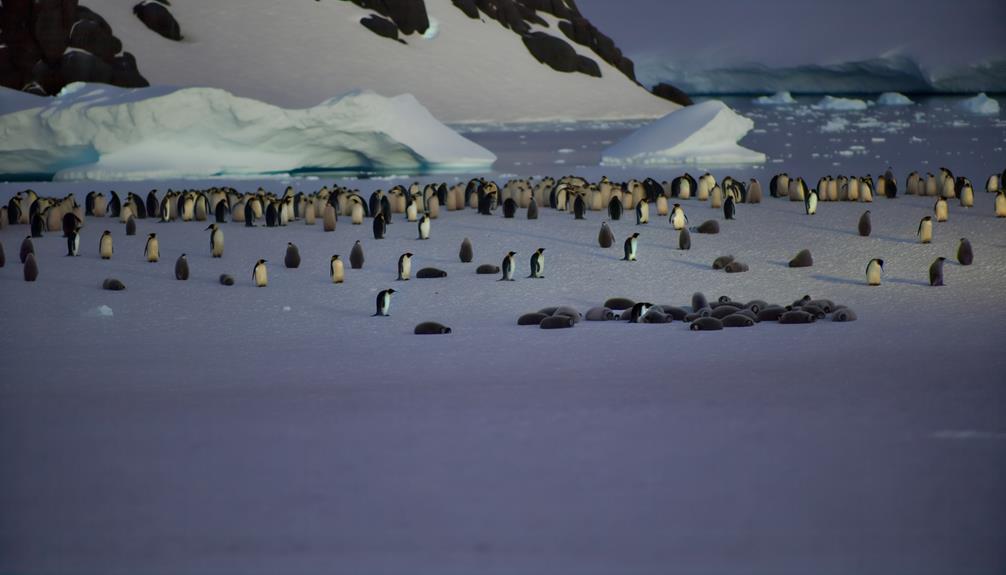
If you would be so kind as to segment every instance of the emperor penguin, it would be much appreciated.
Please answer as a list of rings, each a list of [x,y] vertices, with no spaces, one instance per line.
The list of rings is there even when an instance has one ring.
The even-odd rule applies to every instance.
[[[671,210],[669,220],[675,230],[680,230],[686,227],[687,223],[687,218],[683,209],[679,203],[675,203]]]
[[[723,204],[724,219],[728,220],[733,220],[736,212],[735,202],[733,194],[727,194]]]
[[[459,258],[462,263],[470,263],[473,259],[473,247],[471,242],[466,236],[462,242],[461,247],[459,251]]]
[[[361,269],[364,264],[364,253],[361,242],[357,239],[351,250],[350,257],[351,269]]]
[[[531,220],[538,220],[538,206],[536,201],[534,197],[532,196],[528,204],[526,212],[526,219]]]
[[[613,195],[609,201],[608,208],[609,219],[613,221],[620,220],[622,212],[622,204],[618,197]]]
[[[245,202],[244,211],[244,221],[245,227],[255,227],[255,222],[256,216],[254,207],[254,203],[251,199]]]
[[[867,237],[871,234],[872,230],[872,226],[870,214],[870,210],[866,210],[861,216],[858,223],[858,232],[860,236]]]
[[[256,287],[266,287],[268,283],[268,274],[266,264],[267,260],[263,259],[259,259],[254,266],[253,271],[253,279]]]
[[[805,203],[805,211],[807,215],[812,215],[816,214],[818,203],[818,193],[816,190],[812,190],[804,197]]]
[[[405,197],[408,204],[406,210],[407,221],[412,222],[417,221],[418,213],[418,208],[417,203],[410,198],[408,194]]]
[[[636,221],[637,225],[644,224],[648,224],[649,212],[649,205],[645,198],[642,198],[636,205]]]
[[[397,281],[407,281],[410,279],[411,269],[411,259],[413,255],[411,252],[403,253],[398,260],[398,274]]]
[[[929,278],[931,286],[944,286],[943,271],[943,265],[946,258],[941,256],[941,257],[936,258],[929,268]]]
[[[965,182],[961,189],[960,196],[960,206],[966,208],[971,208],[974,204],[974,192],[973,187],[970,182]]]
[[[995,208],[995,214],[997,218],[1001,218],[1006,217],[1006,190],[999,190],[996,195],[994,204]]]
[[[99,254],[101,258],[106,260],[111,259],[113,252],[113,244],[112,235],[109,230],[105,230],[102,235],[99,241]]]
[[[376,298],[376,312],[372,317],[380,316],[385,317],[389,316],[391,298],[392,294],[396,293],[396,290],[390,288],[380,291]]]
[[[338,254],[331,256],[330,265],[330,274],[332,283],[344,283],[344,265]]]
[[[79,255],[80,237],[80,232],[81,228],[78,226],[69,232],[67,236],[67,256],[72,256],[74,257]]]
[[[418,239],[423,240],[429,239],[431,223],[431,220],[428,214],[424,214],[420,219],[418,225],[418,230],[419,234]]]
[[[638,239],[639,233],[634,233],[626,239],[623,246],[624,250],[624,254],[623,261],[637,261],[637,257]]]
[[[224,250],[224,235],[222,229],[216,224],[212,224],[205,229],[211,231],[210,237],[211,253],[212,258],[221,258]]]
[[[387,223],[384,212],[379,212],[372,221],[374,239],[384,239],[387,228]]]
[[[186,254],[182,253],[176,261],[174,272],[176,280],[184,281],[189,278],[189,269],[186,257]]]
[[[598,236],[598,241],[601,248],[610,248],[614,242],[614,235],[610,228],[605,221],[602,224]]]
[[[927,244],[932,241],[933,228],[932,227],[932,216],[926,216],[921,219],[918,227],[917,234],[921,243]]]
[[[866,268],[867,283],[871,286],[879,286],[881,282],[881,275],[883,271],[883,267],[884,261],[881,259],[875,258],[870,260]]]
[[[155,233],[150,233],[148,236],[145,247],[144,254],[148,262],[159,262],[159,243]]]
[[[579,220],[585,219],[586,203],[583,198],[582,194],[576,194],[574,201],[573,206],[574,219]],[[637,224],[638,222],[638,213],[637,215]]]
[[[961,238],[957,252],[957,259],[960,264],[964,266],[972,265],[973,261],[973,249],[970,242],[967,238]]]
[[[301,258],[298,247],[291,242],[288,242],[284,260],[285,268],[294,269],[298,268],[301,262]]]
[[[45,229],[45,220],[38,212],[31,215],[30,232],[32,238],[41,238]]]
[[[530,268],[531,272],[528,278],[544,278],[543,272],[544,264],[544,254],[545,248],[539,248],[531,255],[530,262]]]
[[[502,275],[501,279],[497,281],[514,281],[515,263],[515,258],[516,252],[510,251],[504,257],[501,265]]]
[[[937,222],[946,222],[948,218],[948,203],[946,199],[941,197],[936,200],[934,207],[934,211]]]

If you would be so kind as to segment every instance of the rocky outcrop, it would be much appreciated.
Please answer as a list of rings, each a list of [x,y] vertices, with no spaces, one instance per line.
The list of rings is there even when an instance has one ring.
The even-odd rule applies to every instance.
[[[160,35],[171,40],[180,41],[182,37],[179,24],[175,19],[167,5],[157,0],[144,0],[134,6],[133,11],[136,16],[151,30],[156,32]]]
[[[663,83],[659,83],[651,90],[654,95],[684,106],[689,106],[694,103],[688,95],[683,91],[669,84]]]
[[[534,32],[522,35],[522,39],[531,54],[539,61],[560,72],[580,72],[597,77],[601,76],[600,69],[596,62],[584,56],[580,56],[569,44],[561,39],[543,32]]]
[[[0,85],[37,94],[51,95],[59,92],[66,84],[76,81],[103,82],[125,87],[139,87],[149,85],[139,72],[135,60],[131,54],[122,51],[122,44],[102,17],[73,0],[4,0],[0,8]]]
[[[429,27],[429,20],[423,0],[349,0],[354,4],[373,11],[391,20],[401,34],[406,35],[417,33],[421,34],[426,32]]]
[[[388,19],[373,14],[360,20],[360,24],[367,28],[376,34],[380,36],[395,40],[399,39],[398,35],[399,31],[394,22]]]

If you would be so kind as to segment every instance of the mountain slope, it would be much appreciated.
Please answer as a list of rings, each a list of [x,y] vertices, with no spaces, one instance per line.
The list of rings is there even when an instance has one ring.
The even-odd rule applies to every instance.
[[[247,0],[239,5],[177,0],[170,7],[181,28],[182,41],[173,41],[152,31],[134,15],[129,6],[115,0],[92,0],[87,4],[106,19],[125,47],[135,55],[141,72],[153,84],[211,86],[285,107],[308,107],[348,90],[369,89],[387,96],[410,92],[441,121],[457,122],[656,117],[676,109],[676,105],[652,95],[585,45],[570,43],[575,51],[596,61],[600,79],[583,73],[562,73],[538,61],[525,46],[521,35],[479,12],[479,19],[472,19],[450,0],[425,0],[429,24],[424,34],[415,33],[399,36],[402,41],[381,37],[359,22],[376,13],[349,2],[330,0],[278,4],[269,0]],[[540,23],[530,23],[529,28],[565,40],[554,15],[538,12]]]

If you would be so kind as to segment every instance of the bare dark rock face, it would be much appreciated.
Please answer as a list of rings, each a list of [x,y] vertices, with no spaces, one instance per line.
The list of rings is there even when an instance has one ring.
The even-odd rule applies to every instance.
[[[660,83],[653,87],[652,92],[655,95],[683,106],[688,106],[693,104],[693,102],[687,94],[681,90],[671,85],[664,83]]]
[[[534,32],[523,36],[522,39],[529,52],[539,61],[558,71],[565,72],[573,72],[577,71],[578,60],[576,51],[567,43],[561,39],[543,32]]]
[[[360,20],[360,24],[380,36],[395,40],[399,40],[398,35],[399,31],[394,22],[388,19],[373,14]]]
[[[180,27],[166,4],[152,0],[144,0],[134,6],[133,11],[136,16],[150,29],[156,32],[162,36],[171,40],[180,41],[182,38]]]
[[[141,87],[149,85],[138,70],[135,58],[127,52],[122,52],[122,42],[113,35],[111,27],[101,16],[72,0],[5,0],[0,8],[0,85],[39,95],[54,95],[70,82],[79,81],[108,83],[124,87]]]

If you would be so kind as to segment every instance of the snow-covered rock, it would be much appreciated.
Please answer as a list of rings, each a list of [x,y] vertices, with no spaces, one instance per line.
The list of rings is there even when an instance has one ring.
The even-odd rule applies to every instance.
[[[876,99],[876,104],[882,106],[909,106],[915,104],[912,100],[903,94],[896,92],[884,92]]]
[[[676,164],[723,164],[760,163],[765,161],[765,155],[736,144],[754,127],[754,122],[749,118],[739,115],[721,101],[711,100],[687,107],[667,115],[639,129],[602,152],[602,164],[614,166]]]
[[[795,104],[796,102],[789,91],[781,91],[769,96],[762,96],[754,99],[752,102],[758,105],[786,105]]]
[[[975,96],[962,101],[959,105],[960,108],[970,113],[980,115],[998,115],[1000,110],[998,101],[989,97],[983,92]]]
[[[409,93],[389,98],[370,92],[353,92],[306,109],[284,109],[255,100],[237,97],[221,89],[158,87],[127,90],[106,85],[71,83],[56,99],[32,96],[4,88],[0,93],[0,134],[0,174],[51,174],[57,179],[133,179],[283,173],[301,170],[332,169],[428,171],[462,169],[488,169],[496,158],[490,151],[464,138],[438,121]]]
[[[813,106],[814,109],[830,111],[859,111],[867,109],[868,105],[864,100],[858,99],[836,97],[827,95]]]

